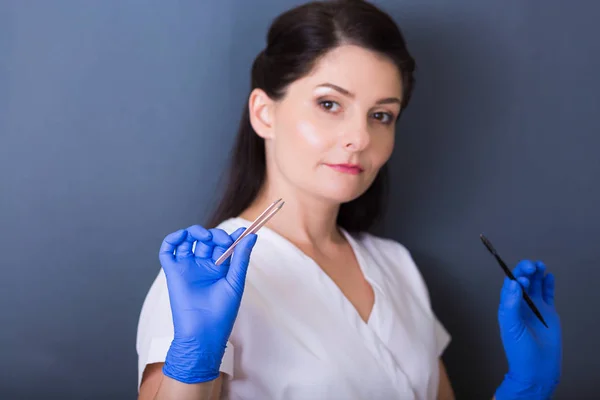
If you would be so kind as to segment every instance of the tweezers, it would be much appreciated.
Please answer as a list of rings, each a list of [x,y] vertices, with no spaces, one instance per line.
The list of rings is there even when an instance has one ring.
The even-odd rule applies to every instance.
[[[524,299],[529,307],[546,328],[548,328],[548,326],[538,309],[533,302],[526,292],[522,285],[515,277],[510,270],[506,264],[498,254],[494,247],[492,245],[488,238],[487,238],[482,234],[480,234],[480,238],[483,243],[488,250],[495,258],[507,277],[512,280],[516,281],[522,289],[522,294]]]
[[[258,216],[255,220],[240,236],[220,257],[216,260],[215,265],[219,266],[221,264],[232,254],[234,249],[241,240],[246,236],[250,234],[255,233],[263,226],[281,209],[285,202],[280,198],[274,202]]]

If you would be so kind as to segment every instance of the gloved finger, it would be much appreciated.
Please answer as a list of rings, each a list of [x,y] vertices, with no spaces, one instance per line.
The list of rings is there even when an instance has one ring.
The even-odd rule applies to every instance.
[[[231,239],[234,241],[238,239],[246,229],[245,227],[240,227],[242,228],[239,228],[231,234],[230,235]]]
[[[520,337],[526,327],[521,318],[522,290],[518,282],[507,278],[505,278],[501,293],[501,300],[498,311],[498,319],[502,333],[516,339]]]
[[[521,260],[513,270],[513,275],[517,278],[521,276],[523,276],[527,277],[531,280],[531,276],[536,272],[536,267],[532,261],[528,260]]]
[[[257,235],[253,233],[243,238],[236,247],[233,253],[231,263],[226,279],[227,281],[234,290],[239,296],[243,293],[251,252],[257,240]]]
[[[529,293],[533,296],[542,296],[542,283],[544,278],[545,270],[546,272],[546,267],[542,261],[538,261],[535,263],[536,271],[531,280],[532,281],[531,286]]]
[[[214,245],[213,252],[211,257],[214,263],[233,243],[233,239],[227,233],[227,232],[221,229],[214,228],[210,230],[212,234]],[[221,266],[229,266],[229,260],[225,260]]]
[[[232,238],[232,243],[236,241],[242,234],[246,229],[247,228],[242,227],[240,228],[239,228],[231,234],[230,235],[231,240]],[[230,264],[231,260],[231,256],[229,256],[223,262],[220,266],[223,267],[228,267]],[[227,248],[222,251],[219,250],[214,258],[215,262],[229,247],[228,245]]]
[[[175,259],[181,259],[189,257],[193,255],[192,248],[197,239],[192,236],[193,226],[186,229],[188,233],[185,239],[182,243],[177,246],[175,253]]]
[[[206,242],[210,241],[212,238],[211,232],[205,228],[199,225],[192,225],[194,226],[190,226],[187,230],[190,236],[195,240]]]
[[[197,241],[196,244],[194,251],[194,255],[199,258],[208,259],[210,259],[212,255],[213,249],[212,242],[207,242],[209,243]]]
[[[542,291],[544,300],[548,305],[552,306],[554,305],[555,285],[555,281],[553,273],[548,273],[544,278]]]
[[[195,257],[204,258],[209,258],[212,254],[212,235],[210,231],[203,227],[199,225],[195,225],[188,228],[188,230],[195,241],[195,247],[193,248],[193,252]]]
[[[194,243],[200,240],[210,240],[210,233],[204,228],[198,225],[194,225],[187,228],[188,235],[186,239],[183,243],[179,245],[176,251],[176,258],[180,259],[192,256],[193,252]]]
[[[173,261],[175,258],[175,251],[178,246],[186,239],[188,232],[183,229],[178,230],[178,231],[171,233],[166,236],[161,244],[159,252],[159,259],[163,267],[170,261]]]
[[[531,281],[526,277],[520,276],[522,277],[518,277],[517,279],[520,284],[527,293],[530,288],[531,284]]]

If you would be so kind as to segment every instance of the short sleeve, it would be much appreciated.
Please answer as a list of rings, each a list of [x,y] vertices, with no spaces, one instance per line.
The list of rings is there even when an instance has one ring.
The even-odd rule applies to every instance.
[[[434,323],[435,335],[436,339],[437,349],[436,349],[438,357],[442,357],[441,356],[449,344],[451,340],[451,336],[450,335],[443,325],[439,320],[439,319],[434,316]]]
[[[162,268],[152,285],[143,303],[139,319],[137,333],[136,348],[138,356],[138,391],[140,386],[144,370],[148,364],[164,362],[174,336],[174,331],[166,278]],[[224,356],[220,367],[220,371],[233,377],[234,348],[228,341]]]

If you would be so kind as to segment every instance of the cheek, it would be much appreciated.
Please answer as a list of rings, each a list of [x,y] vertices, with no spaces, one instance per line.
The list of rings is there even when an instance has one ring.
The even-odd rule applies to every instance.
[[[393,152],[395,141],[395,137],[394,133],[386,132],[381,135],[379,140],[375,143],[373,155],[373,161],[374,165],[378,168],[387,162],[391,156]]]
[[[301,145],[312,148],[316,150],[324,149],[327,145],[327,141],[324,135],[322,135],[317,127],[313,124],[307,121],[299,121],[296,125],[295,131],[297,136],[297,140],[299,141]]]
[[[326,134],[327,130],[307,118],[305,119],[290,121],[287,124],[279,126],[277,134],[279,139],[280,150],[284,152],[283,156],[295,158],[311,159],[317,161],[321,159],[323,154],[329,151],[335,144],[335,136]]]
[[[319,127],[308,119],[295,119],[278,124],[277,128],[274,153],[275,158],[280,170],[291,179],[298,180],[302,180],[307,177],[307,170],[318,167],[322,161],[324,155],[332,145]]]
[[[332,134],[338,123],[330,118],[323,118],[323,111],[316,109],[312,100],[300,100],[294,101],[291,96],[279,109],[276,119],[277,122],[276,133],[285,143],[286,151],[303,154],[307,158],[315,158],[320,159],[322,155],[330,150],[335,144],[335,134]]]

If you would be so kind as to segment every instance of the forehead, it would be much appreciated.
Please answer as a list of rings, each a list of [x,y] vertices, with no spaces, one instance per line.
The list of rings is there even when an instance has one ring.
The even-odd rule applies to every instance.
[[[400,72],[395,64],[384,56],[369,50],[353,45],[343,45],[327,53],[318,60],[311,73],[297,82],[309,89],[324,83],[331,83],[344,88],[354,93],[359,97],[402,97],[402,82]]]

